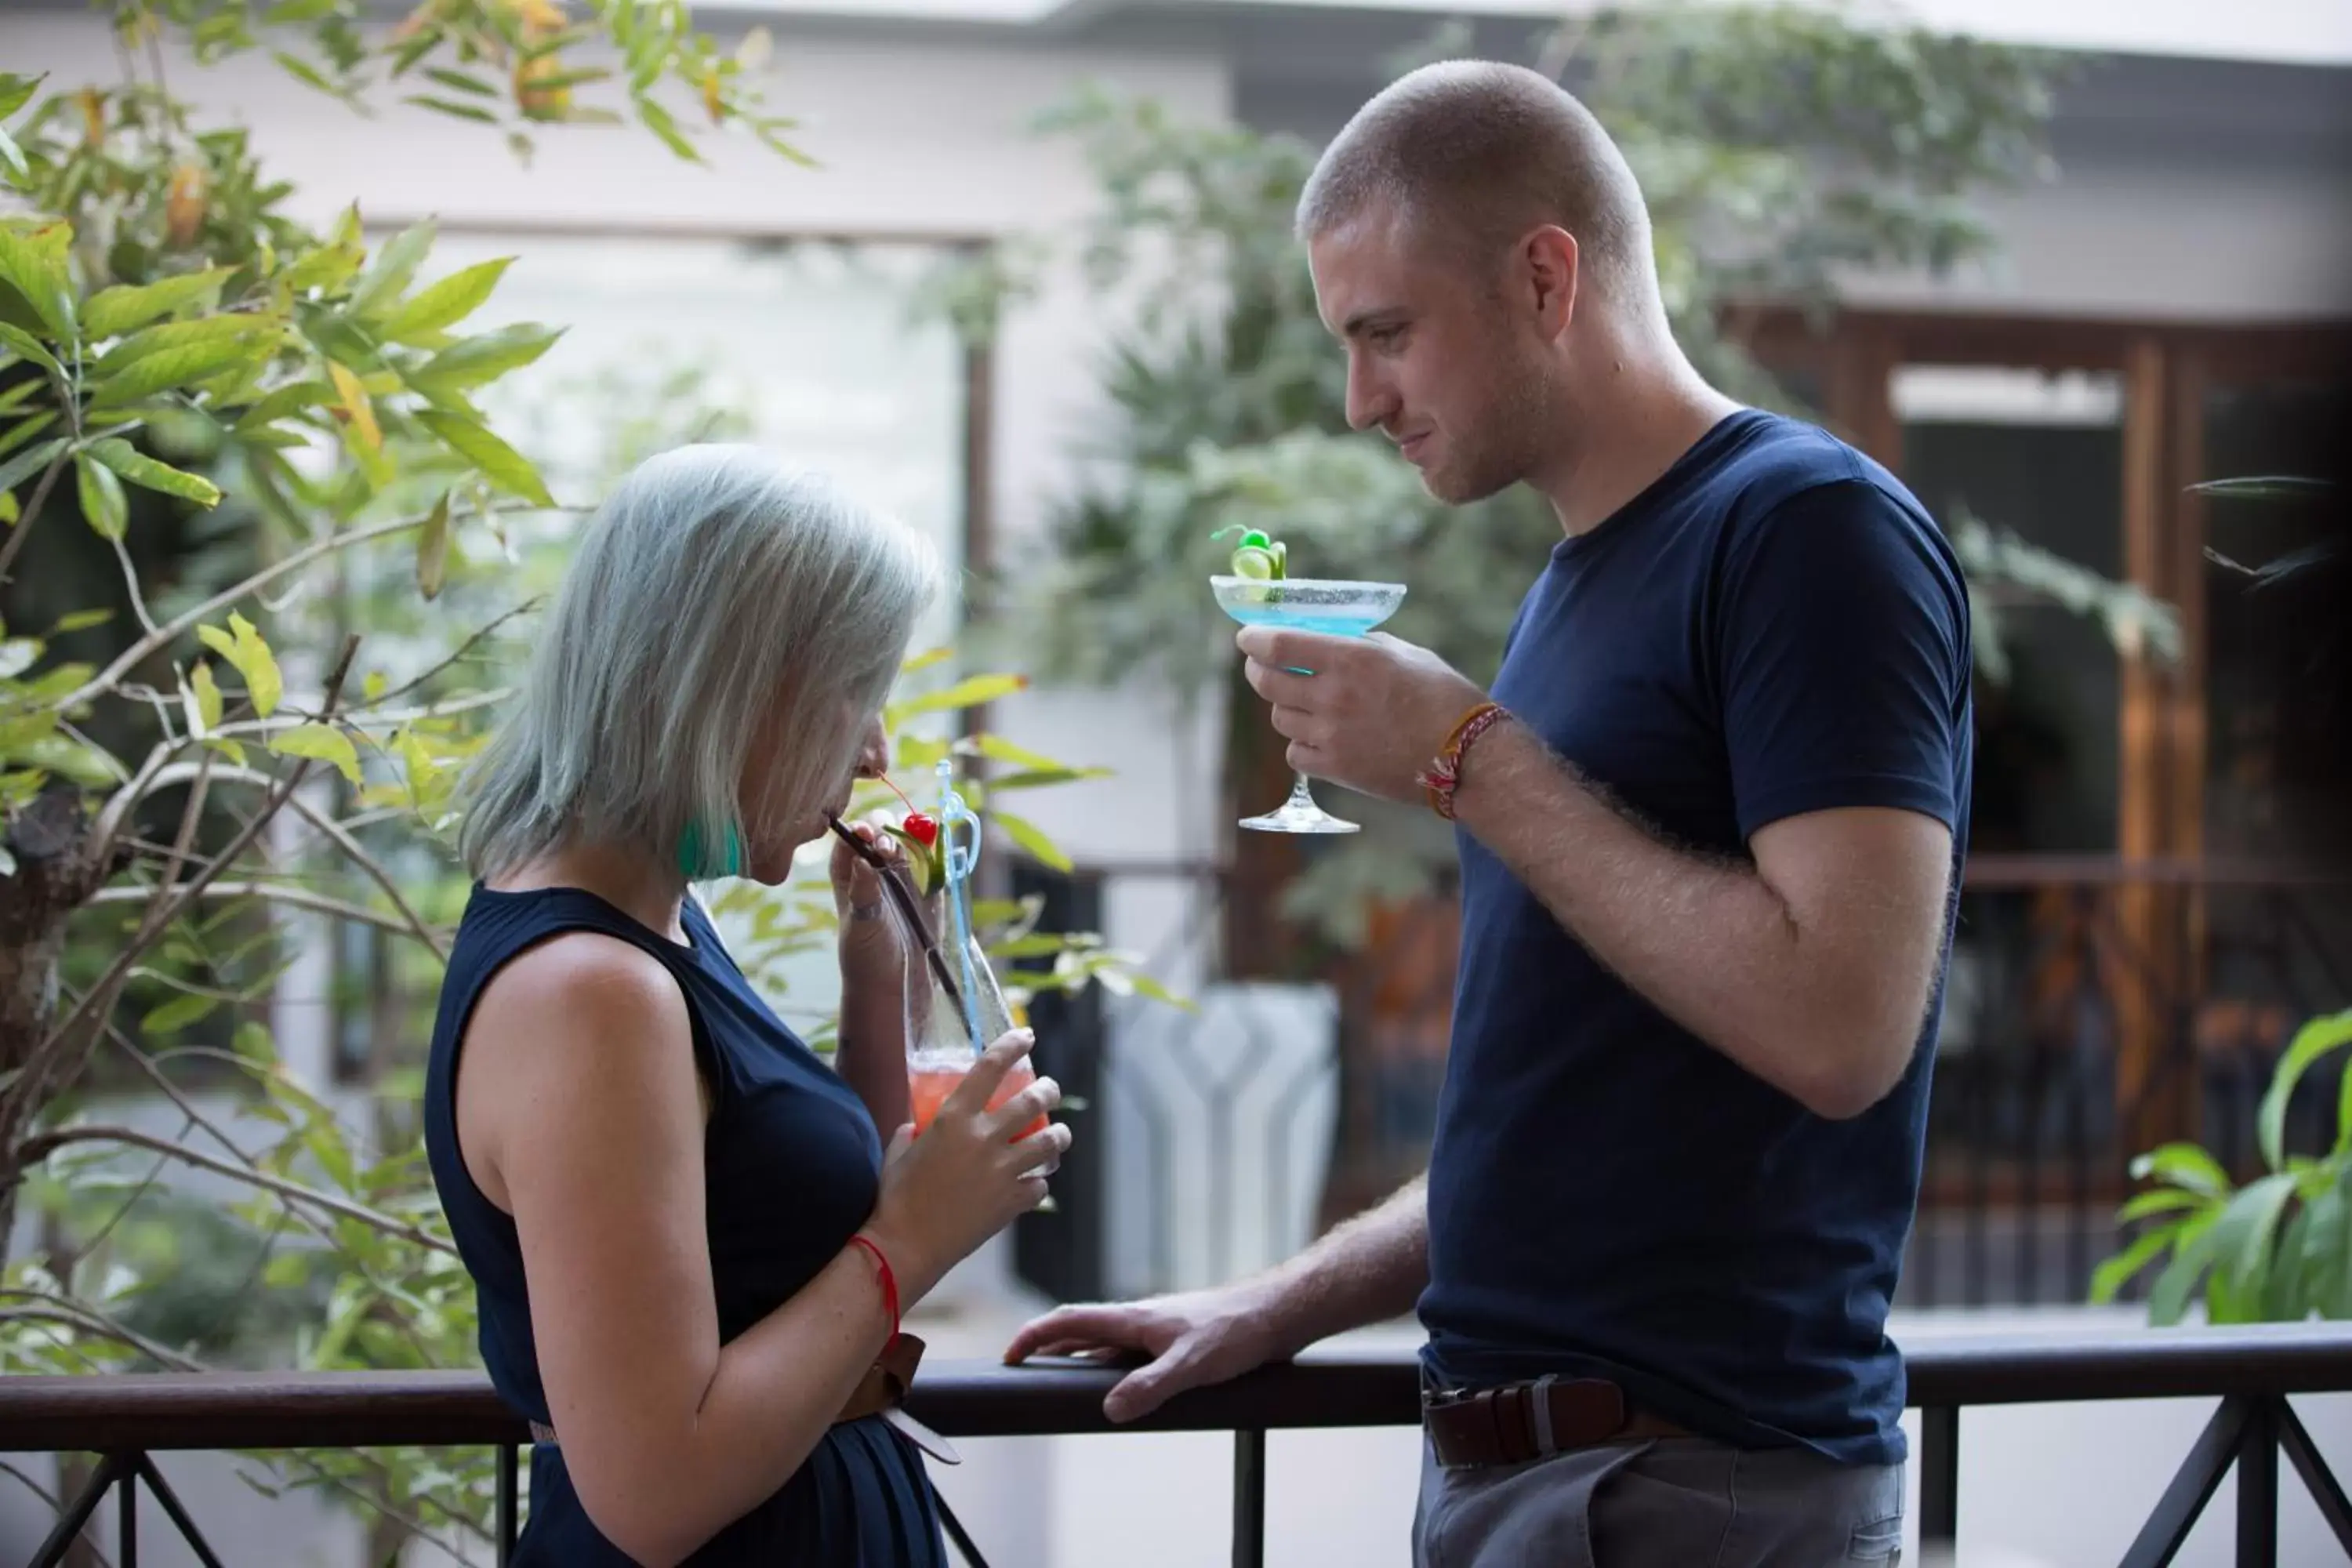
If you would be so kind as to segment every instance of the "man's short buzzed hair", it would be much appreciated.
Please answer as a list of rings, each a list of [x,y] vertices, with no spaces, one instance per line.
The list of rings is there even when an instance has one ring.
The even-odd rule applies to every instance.
[[[1620,150],[1591,112],[1558,84],[1535,71],[1507,64],[1465,60],[1427,65],[1391,83],[1360,110],[1324,152],[1300,195],[1297,223],[1299,237],[1311,242],[1376,209],[1387,208],[1424,232],[1493,248],[1539,225],[1555,224],[1575,237],[1587,284],[1620,303],[1643,302],[1655,295],[1655,267],[1647,213],[1637,184]]]

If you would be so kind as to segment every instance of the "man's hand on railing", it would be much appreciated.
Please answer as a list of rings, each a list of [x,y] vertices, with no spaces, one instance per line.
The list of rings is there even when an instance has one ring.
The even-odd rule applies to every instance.
[[[1234,1378],[1278,1357],[1279,1350],[1264,1290],[1253,1282],[1118,1305],[1079,1305],[1061,1308],[1024,1326],[1003,1352],[1007,1364],[1019,1364],[1033,1356],[1076,1356],[1115,1362],[1142,1355],[1150,1359],[1117,1384],[1104,1400],[1104,1415],[1113,1422],[1129,1422],[1147,1415],[1180,1392]]]

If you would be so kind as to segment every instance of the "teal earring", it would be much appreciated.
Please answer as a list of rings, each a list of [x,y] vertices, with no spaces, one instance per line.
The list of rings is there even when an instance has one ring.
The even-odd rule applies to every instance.
[[[701,825],[698,820],[689,822],[680,837],[675,858],[680,870],[688,879],[696,881],[740,876],[743,864],[743,847],[740,834],[731,824],[727,827],[722,845],[722,852],[714,864],[708,856]]]

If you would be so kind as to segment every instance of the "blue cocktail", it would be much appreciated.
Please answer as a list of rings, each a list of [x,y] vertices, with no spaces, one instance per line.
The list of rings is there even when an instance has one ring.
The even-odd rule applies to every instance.
[[[1408,590],[1403,584],[1218,575],[1210,578],[1218,605],[1231,618],[1245,626],[1261,626],[1339,637],[1362,637],[1393,615]],[[1360,826],[1328,815],[1314,802],[1306,774],[1295,772],[1293,790],[1286,803],[1273,812],[1243,820],[1238,826],[1252,830],[1290,833],[1353,833]]]

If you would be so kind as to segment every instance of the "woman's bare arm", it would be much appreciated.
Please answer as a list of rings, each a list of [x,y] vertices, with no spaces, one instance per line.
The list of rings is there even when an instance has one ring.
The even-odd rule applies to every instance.
[[[892,1327],[871,1259],[849,1248],[775,1312],[723,1348],[719,1342],[705,1223],[702,1116],[688,1014],[675,980],[656,960],[611,938],[575,932],[520,956],[487,986],[469,1026],[460,1077],[459,1118],[469,1165],[517,1220],[541,1370],[569,1469],[591,1520],[616,1546],[646,1563],[673,1563],[781,1488],[802,1465],[887,1341]]]

